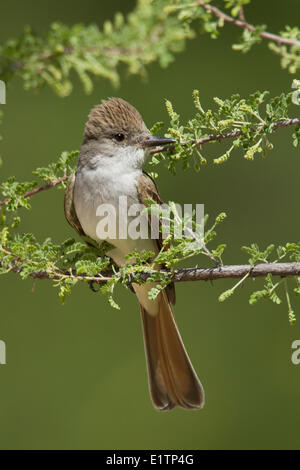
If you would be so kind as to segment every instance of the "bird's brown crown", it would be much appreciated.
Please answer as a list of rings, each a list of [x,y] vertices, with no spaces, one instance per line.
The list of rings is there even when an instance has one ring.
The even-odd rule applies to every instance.
[[[111,99],[101,101],[101,104],[93,108],[89,115],[85,128],[84,139],[86,141],[90,139],[98,139],[101,135],[106,136],[113,133],[123,132],[130,133],[136,133],[138,132],[143,133],[148,132],[145,124],[139,112],[131,104],[120,98],[109,98]]]

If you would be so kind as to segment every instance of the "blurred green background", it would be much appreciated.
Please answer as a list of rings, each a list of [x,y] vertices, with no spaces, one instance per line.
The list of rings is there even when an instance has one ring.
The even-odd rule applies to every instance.
[[[218,295],[234,283],[230,280],[207,283],[186,283],[177,285],[176,317],[189,353],[206,390],[206,407],[197,413],[179,409],[166,413],[155,412],[149,399],[140,320],[136,300],[130,292],[120,288],[116,294],[122,310],[113,310],[100,295],[93,294],[85,285],[77,286],[65,306],[61,306],[55,289],[46,281],[22,281],[14,274],[1,278],[0,338],[7,344],[7,364],[0,366],[0,449],[25,448],[189,449],[244,448],[299,448],[300,402],[300,366],[291,364],[291,342],[300,338],[300,317],[295,327],[289,326],[286,305],[277,306],[266,300],[251,307],[248,303],[249,293],[262,287],[262,280],[250,281],[226,302],[218,304]],[[270,90],[273,95],[290,89],[293,77],[280,68],[278,57],[272,54],[264,42],[245,56],[231,50],[231,46],[241,32],[228,25],[217,42],[202,36],[188,43],[186,50],[165,71],[155,64],[148,68],[148,82],[122,73],[122,86],[116,91],[104,80],[96,79],[94,93],[86,97],[77,81],[70,97],[62,99],[46,88],[39,93],[25,92],[18,80],[9,88],[3,126],[1,180],[13,175],[22,180],[30,179],[31,171],[56,159],[62,150],[78,149],[81,145],[84,123],[91,107],[107,96],[120,95],[139,109],[149,127],[157,120],[168,120],[164,105],[164,98],[171,99],[183,118],[189,118],[193,111],[191,91],[198,87],[203,107],[211,106],[213,96],[226,97],[236,92],[246,95],[257,90]],[[299,151],[291,146],[291,129],[279,130],[273,138],[275,149],[265,158],[249,162],[235,154],[227,164],[217,167],[210,164],[197,174],[192,170],[172,176],[161,165],[158,183],[164,199],[185,203],[205,203],[205,209],[212,219],[221,211],[226,211],[229,219],[220,227],[217,242],[228,244],[224,259],[225,264],[247,263],[247,257],[240,250],[241,246],[256,241],[262,246],[299,240]],[[129,12],[135,5],[135,1],[97,0],[46,0],[34,1],[2,0],[0,41],[19,35],[27,23],[40,33],[45,32],[51,22],[58,20],[70,25],[76,22],[101,24],[117,11]],[[23,216],[22,230],[35,232],[40,240],[50,236],[58,242],[75,235],[65,221],[63,211],[63,192],[52,190],[32,198],[33,211]],[[289,0],[284,3],[267,0],[253,3],[246,10],[247,18],[251,23],[267,24],[270,31],[277,32],[300,17],[300,3],[296,0]],[[222,143],[204,147],[204,153],[209,162],[225,148]],[[300,310],[299,299],[292,297],[296,315]],[[207,259],[198,258],[192,264],[207,265]],[[293,115],[299,117],[300,110],[295,105]]]

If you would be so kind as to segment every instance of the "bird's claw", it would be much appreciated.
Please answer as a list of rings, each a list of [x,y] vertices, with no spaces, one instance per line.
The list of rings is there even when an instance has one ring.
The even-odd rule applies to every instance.
[[[88,281],[89,288],[93,291],[92,292],[96,293],[99,292],[100,289],[98,288],[99,289],[95,289],[94,284],[98,285],[98,282],[94,280],[89,280],[91,281]]]
[[[126,277],[127,277],[127,281],[126,284],[130,290],[134,293],[135,293],[134,289],[132,284],[134,280],[134,276],[131,274],[127,274]]]

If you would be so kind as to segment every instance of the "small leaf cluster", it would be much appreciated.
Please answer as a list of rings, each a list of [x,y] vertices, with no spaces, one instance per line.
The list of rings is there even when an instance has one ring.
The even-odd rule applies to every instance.
[[[206,246],[213,241],[216,236],[216,227],[227,217],[223,212],[216,219],[211,228],[206,231],[203,240],[195,245],[195,236],[193,230],[186,235],[184,231],[180,238],[175,232],[175,226],[173,216],[169,236],[163,240],[162,247],[158,254],[150,251],[135,252],[128,254],[126,263],[120,268],[116,268],[106,253],[113,247],[105,242],[100,246],[92,245],[88,239],[88,244],[69,239],[60,244],[55,244],[48,238],[40,244],[32,233],[14,233],[13,224],[9,225],[4,219],[0,233],[0,274],[4,275],[12,271],[20,274],[22,280],[29,277],[50,278],[59,290],[59,296],[63,302],[66,296],[79,281],[97,283],[100,287],[99,292],[106,295],[111,306],[119,308],[114,299],[114,289],[118,283],[128,286],[133,281],[137,283],[150,282],[152,287],[149,293],[149,298],[153,299],[170,283],[173,269],[181,262],[192,257],[203,255],[216,258],[221,262],[221,256],[225,248],[225,244],[220,245],[210,253]],[[196,223],[191,227],[195,230],[197,228]],[[176,208],[175,203],[170,203],[172,207]]]
[[[215,263],[222,264],[222,255],[226,247],[224,243],[209,251],[206,247],[217,237],[216,227],[225,220],[226,214],[222,213],[217,216],[212,226],[205,231],[202,239],[197,238],[199,233],[200,225],[187,219],[182,220],[181,215],[177,213],[175,203],[169,201],[169,205],[172,209],[172,214],[170,219],[170,214],[161,209],[159,216],[166,222],[169,216],[170,228],[169,235],[163,239],[161,249],[157,255],[150,251],[133,252],[127,255],[127,263],[120,268],[120,272],[123,284],[127,284],[133,280],[138,283],[156,283],[149,293],[149,299],[155,299],[159,292],[163,289],[171,282],[174,269],[184,261],[188,259],[203,255],[210,258]],[[179,237],[176,227],[177,222],[182,223],[182,233]],[[208,215],[206,215],[202,223],[203,227],[207,225]],[[145,281],[145,273],[148,275]],[[194,217],[194,213],[190,215]],[[134,279],[130,276],[134,275]]]
[[[200,32],[209,34],[212,39],[218,38],[225,23],[224,19],[215,15],[212,11],[209,11],[197,2],[193,2],[189,0],[175,0],[170,5],[166,6],[164,11],[169,15],[176,15],[179,21],[184,22],[189,25],[200,24]],[[281,57],[281,66],[286,69],[291,73],[296,73],[300,67],[300,46],[296,44],[289,45],[280,44],[280,41],[270,40],[269,45],[270,50]],[[253,46],[260,43],[263,39],[261,34],[267,30],[267,25],[255,25],[253,31],[249,28],[244,28],[240,37],[239,43],[233,44],[232,49],[245,53],[249,51]],[[223,0],[224,9],[229,9],[233,18],[237,18],[242,7],[250,3],[250,0]],[[298,27],[286,26],[284,31],[277,35],[287,39],[300,41],[300,31]],[[209,0],[204,1],[213,6],[220,7],[219,3]]]
[[[136,8],[126,18],[120,13],[116,13],[113,21],[106,20],[101,30],[96,24],[89,25],[77,24],[70,27],[60,23],[53,23],[45,37],[40,37],[29,27],[25,28],[23,35],[17,39],[10,39],[4,45],[0,46],[0,78],[6,82],[10,81],[14,76],[20,77],[24,82],[25,89],[38,89],[47,84],[60,96],[68,96],[72,90],[72,72],[75,71],[84,88],[86,93],[91,93],[93,87],[92,76],[100,77],[109,80],[113,86],[118,86],[120,81],[118,69],[121,64],[125,65],[129,73],[145,76],[147,65],[155,61],[165,68],[173,59],[174,55],[184,49],[186,39],[191,38],[194,34],[188,26],[175,17],[165,15],[163,9],[170,2],[165,0],[138,0]]]
[[[226,9],[230,9],[230,14],[234,17],[238,17],[240,12],[241,7],[243,7],[251,2],[251,0],[224,0],[225,6]]]
[[[202,148],[201,142],[207,138],[205,145],[218,141],[227,140],[232,141],[225,152],[212,162],[217,165],[227,162],[236,149],[240,149],[245,159],[252,161],[258,153],[263,157],[274,147],[270,140],[277,125],[281,122],[289,119],[289,113],[294,105],[292,101],[293,91],[270,98],[268,90],[263,92],[258,91],[245,98],[241,98],[239,94],[235,94],[228,98],[222,99],[218,97],[214,97],[214,108],[205,110],[200,101],[200,94],[198,90],[193,91],[193,101],[195,109],[195,116],[182,124],[179,113],[175,112],[173,105],[170,101],[165,102],[170,121],[167,136],[176,140],[176,144],[162,155],[153,154],[150,165],[157,165],[161,160],[165,160],[170,171],[175,173],[177,164],[184,170],[193,165],[195,170],[199,171],[207,162],[207,155]],[[298,124],[292,136],[294,146],[298,146],[300,127]]]
[[[287,69],[289,72],[294,74],[297,73],[300,68],[300,47],[296,45],[289,46],[276,44],[275,42],[270,42],[269,47],[273,52],[281,57],[281,64],[282,68]],[[283,37],[293,39],[300,41],[300,30],[298,27],[294,27],[286,26],[286,30],[279,34]]]
[[[19,273],[22,279],[26,279],[30,276],[43,278],[44,277],[52,279],[55,286],[59,288],[59,296],[63,302],[67,294],[70,294],[72,287],[80,281],[88,282],[90,278],[96,280],[101,280],[100,273],[106,270],[110,265],[110,258],[103,256],[99,256],[99,251],[81,242],[77,242],[73,239],[69,239],[60,244],[54,244],[49,237],[40,244],[32,233],[19,234],[10,234],[8,227],[4,227],[0,232],[0,275],[6,274],[12,271]]]
[[[15,177],[11,177],[6,181],[2,182],[0,185],[0,194],[5,202],[2,206],[2,219],[5,215],[5,212],[13,212],[22,207],[28,209],[32,208],[28,197],[25,197],[26,193],[36,188],[41,182],[52,183],[65,176],[65,181],[56,187],[64,187],[68,176],[74,172],[78,151],[72,151],[70,152],[63,152],[57,161],[58,162],[51,163],[45,167],[38,168],[31,173],[37,178],[33,181],[21,182],[15,181]]]
[[[258,244],[254,243],[249,246],[243,246],[242,250],[250,256],[248,261],[251,266],[254,266],[259,263],[295,262],[300,262],[300,242],[296,243],[287,242],[285,245],[276,247],[272,243],[263,250],[259,248]],[[250,305],[254,305],[261,299],[270,299],[274,304],[278,305],[282,303],[282,298],[280,292],[279,294],[280,287],[283,287],[288,309],[288,318],[290,323],[294,324],[296,320],[296,317],[293,309],[291,303],[288,285],[286,278],[281,278],[279,281],[275,282],[271,274],[269,274],[265,277],[263,289],[252,292],[249,299]],[[219,298],[220,302],[226,300],[234,291],[247,277],[251,277],[251,269],[248,274],[230,289],[222,293]],[[300,277],[296,277],[292,280],[296,285],[293,289],[295,295],[300,295]],[[275,256],[271,260],[270,256],[275,253]]]
[[[70,152],[64,151],[56,162],[52,163],[45,167],[38,168],[32,172],[33,175],[46,182],[51,182],[56,180],[64,176],[69,177],[74,171],[77,163],[77,159],[79,152],[77,151],[72,151]],[[62,187],[65,187],[66,181],[62,182]]]

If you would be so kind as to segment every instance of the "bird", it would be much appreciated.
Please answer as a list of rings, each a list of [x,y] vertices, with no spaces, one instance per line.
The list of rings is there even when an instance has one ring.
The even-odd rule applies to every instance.
[[[103,241],[97,229],[99,219],[97,208],[104,204],[110,204],[116,211],[118,222],[120,213],[118,203],[121,197],[126,196],[129,203],[146,205],[146,200],[152,200],[161,205],[162,201],[154,180],[142,169],[152,148],[174,143],[174,139],[152,136],[136,108],[121,98],[112,97],[102,101],[90,111],[85,127],[82,146],[79,154],[76,172],[68,178],[64,202],[65,218],[81,237],[90,237],[99,247]],[[203,387],[192,365],[185,348],[175,320],[172,306],[175,302],[175,290],[174,283],[169,284],[166,289],[161,290],[155,300],[150,300],[148,295],[153,283],[138,284],[133,281],[131,285],[140,307],[150,395],[155,409],[161,411],[171,410],[176,407],[192,410],[202,409],[205,400]],[[118,229],[114,239],[106,239],[112,246],[107,254],[118,267],[124,265],[128,253],[150,250],[157,255],[162,246],[162,239],[151,239],[133,238],[127,232],[125,237],[120,237]]]

